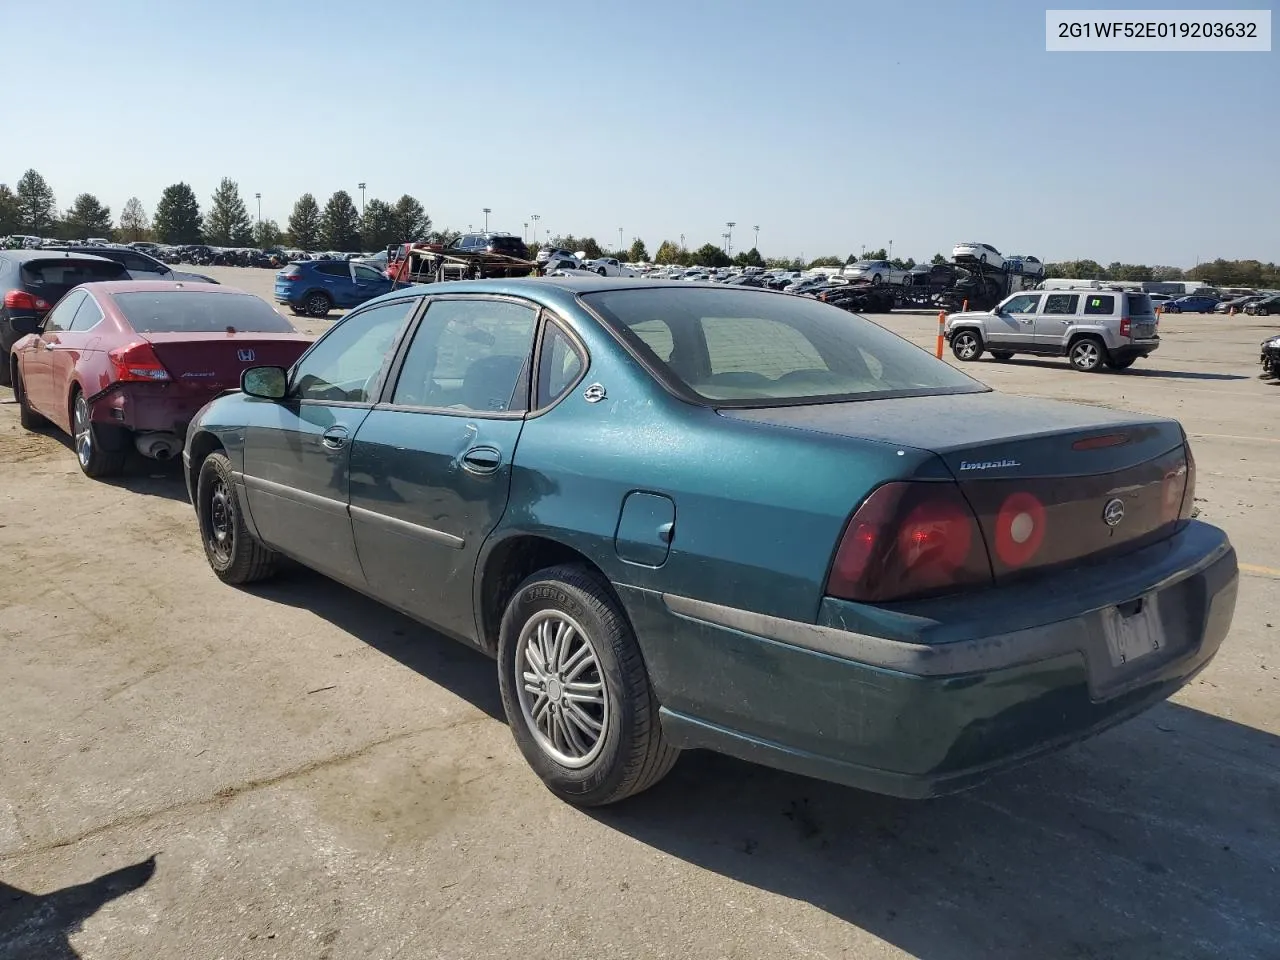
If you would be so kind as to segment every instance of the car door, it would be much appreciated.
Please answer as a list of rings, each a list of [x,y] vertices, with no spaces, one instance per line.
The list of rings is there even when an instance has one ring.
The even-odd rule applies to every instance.
[[[286,399],[279,401],[250,401],[245,433],[243,470],[250,514],[261,538],[273,547],[337,579],[360,586],[364,579],[356,551],[348,510],[351,441],[369,413],[393,357],[395,346],[420,298],[410,297],[357,311],[343,318],[294,365]]]
[[[23,384],[30,406],[59,423],[65,423],[68,419],[66,412],[60,412],[54,398],[53,373],[55,355],[65,349],[61,341],[62,335],[70,329],[72,321],[87,295],[83,290],[72,290],[58,302],[45,318],[39,332],[20,354],[19,363]]]
[[[85,293],[68,329],[49,335],[57,339],[47,354],[50,358],[49,381],[49,404],[56,423],[64,423],[70,428],[70,412],[68,406],[71,384],[86,355],[99,349],[102,338],[99,326],[104,321],[104,312],[91,294]],[[98,389],[98,384],[84,382],[84,389],[91,393]]]
[[[352,297],[354,286],[350,278],[347,264],[334,261],[322,261],[315,266],[313,272],[319,287],[327,293],[335,307],[346,308],[353,306]]]
[[[391,284],[382,273],[370,267],[360,264],[352,264],[352,277],[360,303],[362,303],[391,290]]]
[[[506,510],[512,461],[527,409],[533,338],[538,316],[535,306],[516,298],[477,296],[434,299],[422,315],[390,387],[357,432],[351,454],[350,509],[358,554],[372,595],[461,639],[475,640],[472,581],[480,547]]]
[[[997,307],[986,324],[985,340],[991,350],[1012,350],[1033,351],[1035,347],[1034,324],[1042,294],[1020,294],[1009,298]]]
[[[1079,293],[1047,293],[1044,297],[1040,312],[1035,316],[1033,325],[1036,348],[1038,352],[1049,353],[1060,353],[1065,351],[1070,331],[1074,323],[1079,305],[1080,297]]]

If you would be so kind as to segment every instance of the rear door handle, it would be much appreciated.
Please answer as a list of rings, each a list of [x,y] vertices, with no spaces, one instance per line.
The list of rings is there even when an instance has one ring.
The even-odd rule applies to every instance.
[[[333,426],[326,429],[321,435],[321,442],[327,447],[331,449],[341,449],[346,446],[349,438],[349,431],[344,426]]]
[[[496,447],[485,445],[479,445],[471,448],[464,452],[461,458],[462,467],[472,473],[483,475],[495,473],[502,464],[502,453]]]

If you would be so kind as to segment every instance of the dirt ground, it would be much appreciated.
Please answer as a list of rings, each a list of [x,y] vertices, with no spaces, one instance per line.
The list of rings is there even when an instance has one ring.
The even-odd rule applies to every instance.
[[[208,570],[177,469],[139,460],[112,483],[84,479],[63,437],[22,432],[9,391],[0,391],[0,949],[0,960],[63,958],[729,958],[1083,958],[1280,957],[1280,548],[1275,506],[1280,488],[1280,387],[1257,379],[1258,344],[1280,321],[1188,316],[1165,319],[1161,352],[1124,374],[1078,375],[1058,361],[980,362],[965,369],[1003,391],[1172,415],[1184,421],[1196,451],[1203,518],[1227,528],[1243,569],[1234,629],[1211,667],[1170,702],[1098,738],[954,797],[920,803],[883,798],[703,754],[686,754],[661,786],[619,807],[585,813],[554,800],[523,762],[504,724],[491,662],[300,568],[249,591],[222,586]],[[937,323],[925,315],[876,318],[919,343],[931,345]],[[219,278],[269,296],[272,271],[222,269]]]

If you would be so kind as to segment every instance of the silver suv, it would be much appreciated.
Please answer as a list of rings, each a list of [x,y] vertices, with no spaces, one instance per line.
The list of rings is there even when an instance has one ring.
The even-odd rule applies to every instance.
[[[1019,292],[1008,297],[989,312],[958,312],[947,317],[944,334],[958,360],[975,362],[988,350],[996,360],[1006,360],[1017,354],[1067,357],[1075,369],[1091,373],[1105,366],[1116,371],[1128,368],[1140,357],[1146,357],[1159,347],[1158,320],[1148,294],[1117,289],[1080,288],[1076,289]]]

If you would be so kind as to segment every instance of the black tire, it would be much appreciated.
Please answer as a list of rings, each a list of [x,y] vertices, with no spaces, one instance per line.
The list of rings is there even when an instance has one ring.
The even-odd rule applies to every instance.
[[[16,362],[11,372],[11,379],[15,396],[19,410],[19,423],[25,430],[36,430],[47,422],[44,417],[34,411],[29,404],[20,372],[16,368]]]
[[[1014,356],[1014,352],[1004,351],[996,351],[992,350],[991,354],[994,359],[1000,361],[1008,361]]]
[[[477,262],[472,266],[471,271],[472,279],[479,280],[484,279],[484,271],[482,263]]]
[[[91,422],[87,400],[80,390],[76,388],[71,397],[71,419],[73,447],[82,472],[88,477],[99,478],[117,475],[123,468],[127,453],[120,436],[107,438],[109,428]]]
[[[1264,317],[1269,315],[1270,311],[1269,307],[1264,306],[1256,307],[1255,315]]]
[[[680,752],[666,742],[660,725],[658,707],[631,624],[604,582],[592,571],[580,565],[562,565],[537,572],[519,585],[506,609],[500,627],[498,665],[502,700],[513,735],[525,759],[554,795],[577,806],[596,806],[617,802],[653,786],[669,772]],[[570,624],[578,627],[567,636],[581,639],[567,659],[572,663],[583,646],[589,649],[586,672],[547,672],[546,695],[534,693],[523,677],[535,671],[523,651],[536,642],[539,624]],[[600,688],[599,713],[590,712],[587,721],[598,721],[599,732],[571,766],[552,755],[556,729],[573,730],[573,737],[593,736],[589,728],[569,719],[597,709],[595,704],[565,699],[569,682]],[[535,715],[547,717],[551,736],[538,725],[536,732],[530,721]],[[562,741],[571,750],[580,745]],[[584,670],[580,660],[575,670]]]
[[[315,318],[325,318],[332,309],[333,305],[331,298],[325,293],[320,290],[307,295],[303,304],[303,308],[306,315]]]
[[[984,350],[984,343],[981,335],[978,331],[966,328],[955,332],[951,340],[951,345],[954,357],[963,362],[973,362],[980,358]]]
[[[0,358],[0,386],[11,386],[11,366],[12,360],[10,351],[4,351]]]
[[[307,315],[304,307],[294,304],[290,304],[290,309],[294,316],[305,316]]]
[[[268,578],[275,573],[278,558],[276,553],[265,546],[247,529],[236,496],[231,462],[224,453],[214,452],[201,463],[197,484],[196,507],[201,538],[210,567],[222,582],[233,585],[241,585]]]
[[[1181,308],[1171,305],[1167,305],[1162,308],[1162,312],[1169,313],[1182,313]]]
[[[912,286],[912,277],[910,272],[903,277],[902,282],[902,286],[907,287]]]
[[[1138,357],[1130,356],[1122,359],[1112,358],[1109,357],[1105,362],[1107,367],[1114,370],[1124,370],[1130,368],[1135,362]]]
[[[1069,348],[1068,357],[1072,367],[1081,372],[1091,373],[1100,370],[1108,361],[1109,357],[1105,345],[1099,338],[1091,336],[1083,336],[1074,341]]]
[[[871,282],[874,286],[882,283],[882,275],[878,273],[873,275]]]

